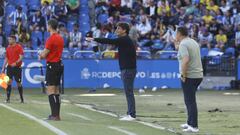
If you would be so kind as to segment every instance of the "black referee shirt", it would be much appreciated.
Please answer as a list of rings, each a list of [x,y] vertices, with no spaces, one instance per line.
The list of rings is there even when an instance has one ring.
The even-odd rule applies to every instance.
[[[129,36],[123,36],[115,39],[101,38],[94,38],[94,41],[105,44],[112,44],[117,46],[118,48],[119,58],[119,62],[120,70],[129,69],[136,69],[136,50],[134,45],[132,41]]]

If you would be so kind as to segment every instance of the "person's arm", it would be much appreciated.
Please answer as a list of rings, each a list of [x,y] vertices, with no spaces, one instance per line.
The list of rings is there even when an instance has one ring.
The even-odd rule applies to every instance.
[[[179,46],[179,51],[182,56],[181,71],[181,79],[184,83],[185,81],[187,76],[188,64],[190,60],[188,50],[186,46],[182,45]]]
[[[106,44],[110,44],[115,45],[117,44],[122,40],[118,38],[113,39],[105,38],[86,38],[87,41],[95,41],[99,43]]]
[[[187,74],[188,64],[190,60],[189,56],[185,55],[182,59],[181,70],[182,68],[182,77],[185,78],[187,77]]]
[[[6,64],[7,66],[8,61],[7,57],[5,57],[2,68],[1,72],[2,74],[5,70]]]
[[[39,55],[39,59],[42,60],[40,59],[45,59],[46,58],[50,51],[51,50],[49,50],[45,48],[44,49]]]

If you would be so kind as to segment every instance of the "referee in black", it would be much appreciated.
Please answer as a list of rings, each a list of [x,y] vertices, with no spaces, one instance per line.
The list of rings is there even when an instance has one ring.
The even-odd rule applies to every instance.
[[[133,42],[128,35],[130,29],[128,24],[126,23],[118,23],[117,28],[115,32],[117,34],[118,38],[114,39],[102,38],[93,38],[87,37],[86,40],[89,41],[95,41],[99,43],[106,44],[110,44],[114,45],[118,47],[119,59],[119,64],[121,72],[121,78],[123,82],[128,107],[127,116],[124,117],[119,120],[127,121],[131,121],[135,120],[136,117],[135,100],[133,91],[134,87],[134,81],[136,74],[137,70],[136,69],[136,50],[134,45]]]
[[[48,21],[48,32],[50,32],[50,37],[47,39],[44,50],[39,54],[39,58],[42,59],[46,59],[47,64],[46,75],[47,95],[48,93],[49,102],[51,110],[51,115],[49,115],[48,120],[52,120],[59,121],[60,119],[60,91],[59,89],[61,77],[63,72],[63,68],[61,58],[63,50],[64,44],[64,39],[59,35],[57,31],[58,23],[56,20],[53,19]]]

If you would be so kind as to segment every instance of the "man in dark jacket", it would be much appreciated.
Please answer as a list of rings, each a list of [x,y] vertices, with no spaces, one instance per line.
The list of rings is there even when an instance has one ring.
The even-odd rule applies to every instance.
[[[135,104],[135,100],[133,91],[134,87],[134,81],[136,74],[136,52],[135,47],[132,40],[131,39],[128,35],[130,29],[128,24],[126,23],[119,23],[117,26],[116,32],[115,32],[118,36],[119,37],[114,39],[102,38],[86,38],[87,41],[94,41],[105,44],[110,44],[114,45],[118,47],[119,59],[119,64],[121,72],[121,76],[123,83],[126,96],[127,100],[128,107],[127,116],[124,117],[119,120],[127,121],[131,121],[135,120],[136,116]]]

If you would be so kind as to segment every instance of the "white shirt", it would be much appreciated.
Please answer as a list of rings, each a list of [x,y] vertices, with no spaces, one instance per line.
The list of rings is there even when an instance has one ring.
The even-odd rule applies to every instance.
[[[152,27],[151,26],[149,22],[148,24],[148,20],[145,24],[141,23],[137,25],[137,30],[140,31],[141,34],[143,35],[151,31]]]
[[[152,7],[150,7],[150,16],[155,15],[155,11],[156,7],[154,6]]]
[[[133,4],[132,0],[121,0],[121,7],[127,6],[128,8],[132,8]]]
[[[17,18],[22,18],[23,20],[21,21],[26,21],[27,19],[27,17],[25,13],[24,12],[20,12],[20,14],[17,10],[12,12],[11,13],[9,16],[11,19],[13,16],[13,19],[11,23],[14,25],[16,25],[16,22]]]

